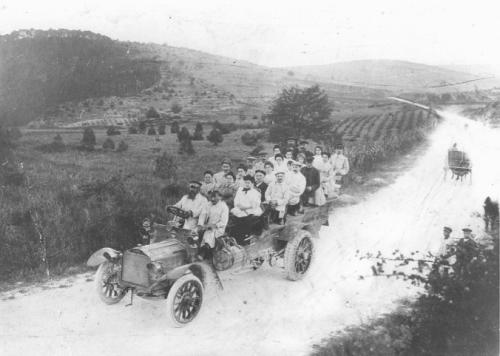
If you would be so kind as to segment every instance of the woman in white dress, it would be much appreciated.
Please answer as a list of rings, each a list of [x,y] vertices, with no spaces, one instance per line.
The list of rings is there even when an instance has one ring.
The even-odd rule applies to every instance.
[[[330,196],[334,194],[335,177],[333,173],[333,168],[330,161],[330,154],[327,152],[322,152],[320,161],[315,160],[315,168],[319,170],[320,176],[321,187],[325,195],[326,196]]]

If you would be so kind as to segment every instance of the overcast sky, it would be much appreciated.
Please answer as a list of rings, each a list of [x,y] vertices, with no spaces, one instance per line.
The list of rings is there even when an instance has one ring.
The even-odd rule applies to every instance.
[[[28,28],[46,29],[59,28],[90,30],[116,39],[160,43],[195,49],[270,66],[321,64],[359,59],[372,59],[377,58],[406,60],[431,64],[443,64],[488,65],[494,67],[500,75],[500,58],[499,1],[391,0],[330,0],[326,1],[306,0],[299,1],[217,0],[193,1],[187,0],[165,1],[145,0],[96,1],[44,0],[33,1],[15,0],[0,0],[0,33],[5,34],[17,29]]]

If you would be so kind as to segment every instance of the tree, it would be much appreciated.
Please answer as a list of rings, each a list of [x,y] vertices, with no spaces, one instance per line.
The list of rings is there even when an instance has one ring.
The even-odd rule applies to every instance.
[[[144,133],[146,129],[147,125],[145,121],[140,121],[138,126],[139,130],[140,133]]]
[[[109,137],[104,141],[102,148],[103,147],[104,150],[114,150],[115,148],[115,144],[113,140]]]
[[[147,111],[146,114],[146,118],[160,118],[160,114],[158,112],[154,107],[150,107]]]
[[[123,152],[127,150],[128,150],[128,144],[123,140],[121,140],[116,150],[118,152]]]
[[[203,127],[201,123],[199,121],[196,125],[195,129],[192,140],[203,140]]]
[[[246,131],[241,137],[242,143],[248,146],[253,146],[257,144],[259,138],[257,134]]]
[[[165,123],[161,123],[160,125],[159,123],[158,130],[158,134],[161,135],[165,135],[166,131],[166,125]]]
[[[158,176],[158,177],[172,181],[175,181],[177,177],[177,167],[174,156],[169,155],[166,151],[162,155],[156,158],[155,163],[154,175]]]
[[[332,111],[327,95],[318,85],[306,88],[300,88],[296,86],[289,88],[285,88],[274,102],[268,117],[270,124],[270,138],[274,141],[281,141],[287,137],[308,138],[319,140],[323,140],[329,135],[332,124],[330,120],[330,115]]]
[[[150,135],[156,135],[156,131],[154,127],[152,125],[148,130],[147,134]]]
[[[223,138],[222,134],[219,130],[214,128],[209,134],[207,137],[207,140],[216,146],[222,142],[223,142]]]
[[[88,149],[93,150],[96,143],[96,138],[93,129],[89,127],[88,127],[84,129],[82,141],[81,141],[84,148]]]
[[[179,125],[177,121],[174,121],[171,125],[170,133],[171,132],[173,134],[177,134],[179,131]]]
[[[180,104],[176,103],[174,103],[171,107],[171,111],[175,114],[177,114],[181,112],[182,110],[182,106]]]
[[[186,153],[191,155],[195,153],[191,140],[191,136],[187,128],[183,127],[177,135],[179,143],[180,143],[179,152],[181,154]]]
[[[121,133],[119,129],[117,127],[113,126],[109,126],[107,129],[106,134],[107,132],[107,136],[120,135]]]

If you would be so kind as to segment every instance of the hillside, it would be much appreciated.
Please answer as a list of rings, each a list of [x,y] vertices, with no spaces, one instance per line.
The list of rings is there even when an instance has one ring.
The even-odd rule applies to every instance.
[[[170,115],[172,106],[176,104],[182,108],[183,119],[234,121],[255,118],[266,112],[270,102],[284,86],[297,85],[310,85],[315,82],[283,69],[269,68],[184,48],[177,48],[166,45],[134,43],[116,41],[104,36],[85,31],[53,30],[49,31],[21,30],[5,36],[0,36],[0,52],[5,53],[0,60],[0,121],[12,124],[24,124],[33,120],[58,125],[77,121],[141,117],[150,106],[155,107],[161,114]],[[319,83],[338,104],[383,98],[387,93],[381,90],[327,83]]]
[[[0,37],[0,115],[0,122],[11,124],[24,124],[39,115],[52,115],[54,106],[62,102],[100,96],[117,95],[124,96],[134,94],[158,81],[160,76],[159,64],[135,51],[124,44],[90,32],[57,30],[52,31],[21,30]]]
[[[489,87],[499,84],[499,80],[477,80],[485,77],[467,72],[463,72],[440,67],[404,61],[388,60],[359,60],[325,65],[293,67],[288,69],[301,74],[312,80],[320,80],[338,84],[353,85],[375,88],[382,88],[395,91],[430,91],[437,92],[450,89],[471,90],[471,84],[480,87]]]

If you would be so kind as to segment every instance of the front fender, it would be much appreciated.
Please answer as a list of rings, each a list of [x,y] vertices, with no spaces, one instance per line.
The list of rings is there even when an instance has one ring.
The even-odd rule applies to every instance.
[[[87,266],[93,267],[98,266],[103,263],[107,261],[107,259],[104,255],[104,253],[106,253],[113,259],[118,257],[122,254],[120,252],[111,248],[107,247],[103,248],[102,248],[95,252],[91,255],[87,262]]]
[[[217,272],[211,263],[203,262],[196,262],[190,264],[178,267],[168,272],[162,279],[176,280],[182,276],[187,273],[191,273],[200,279],[204,286],[206,287],[211,278],[216,284],[218,288],[223,289],[222,283]]]

